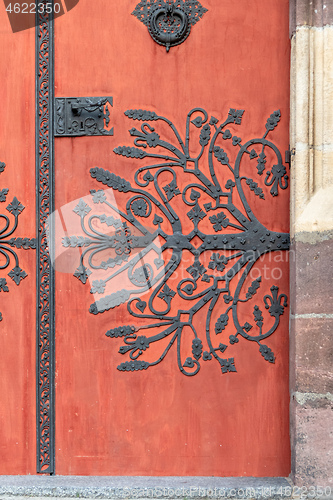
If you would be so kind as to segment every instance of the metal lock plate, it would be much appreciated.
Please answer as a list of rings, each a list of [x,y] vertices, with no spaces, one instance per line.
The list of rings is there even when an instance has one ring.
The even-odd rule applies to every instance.
[[[69,98],[55,98],[55,137],[65,137],[92,136],[113,135],[113,127],[109,129],[110,119],[109,105],[113,106],[113,97],[73,97]]]

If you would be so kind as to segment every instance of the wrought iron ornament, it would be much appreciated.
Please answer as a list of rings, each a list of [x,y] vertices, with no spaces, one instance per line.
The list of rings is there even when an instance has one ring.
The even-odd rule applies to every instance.
[[[191,27],[195,25],[207,11],[197,0],[141,0],[132,13],[136,17],[147,26],[149,33],[155,42],[166,47],[167,53],[170,49],[170,47],[178,45],[184,42],[191,32]]]
[[[15,196],[12,201],[7,205],[6,209],[8,213],[14,216],[14,221],[11,221],[7,214],[0,214],[0,218],[2,222],[0,230],[0,254],[5,259],[4,263],[0,265],[0,270],[4,270],[8,268],[12,260],[14,259],[15,265],[8,273],[9,278],[18,286],[20,285],[21,281],[29,275],[20,267],[18,255],[16,250],[20,249],[27,250],[36,248],[36,239],[32,238],[12,237],[18,226],[18,220],[19,216],[25,208],[19,200]],[[0,276],[0,292],[9,292],[9,286],[6,278]],[[0,188],[0,203],[8,203],[7,197],[8,195],[9,189],[5,188]],[[6,166],[4,162],[0,162],[0,174],[4,171]],[[0,322],[3,318],[1,312],[0,314]]]
[[[261,256],[269,252],[289,249],[289,234],[272,231],[260,223],[253,212],[248,201],[251,192],[265,205],[265,196],[259,180],[271,188],[269,193],[273,197],[288,187],[288,178],[279,150],[267,137],[276,127],[280,119],[280,110],[272,113],[266,123],[264,136],[244,142],[226,128],[228,124],[240,125],[244,110],[230,109],[223,123],[200,108],[194,108],[187,114],[185,142],[171,121],[151,111],[129,110],[124,113],[129,119],[143,123],[129,131],[134,140],[134,147],[122,146],[113,150],[116,154],[130,158],[153,162],[137,169],[134,177],[135,185],[107,170],[96,167],[90,170],[92,178],[115,191],[123,192],[126,207],[123,211],[108,199],[108,190],[91,190],[91,204],[82,199],[73,210],[80,218],[84,235],[66,236],[63,241],[64,247],[82,247],[81,262],[74,275],[83,283],[92,282],[91,293],[104,295],[90,305],[90,313],[96,315],[126,303],[128,312],[137,320],[137,325],[121,325],[110,329],[106,334],[110,338],[124,338],[119,353],[130,357],[117,368],[122,371],[144,370],[161,362],[174,344],[177,351],[178,368],[184,375],[192,376],[198,373],[201,361],[217,360],[223,373],[236,371],[234,359],[226,354],[228,344],[235,345],[241,338],[258,344],[258,351],[267,362],[274,363],[275,355],[265,341],[277,328],[287,303],[287,296],[274,284],[263,298],[263,304],[257,303],[252,306],[253,324],[239,320],[239,306],[254,299],[261,285],[260,275],[245,291],[243,285],[251,269]],[[143,360],[142,356],[156,343],[163,346],[161,355],[152,361]],[[245,158],[253,165],[257,179],[253,179],[241,174],[241,162]],[[169,127],[175,139],[173,143],[163,139],[157,130],[158,121]],[[192,351],[183,359],[181,352],[182,339],[188,339],[189,329],[192,336]],[[182,261],[186,252],[193,256],[184,276],[178,279]],[[191,155],[190,136],[196,130],[199,155]],[[233,325],[233,333],[223,342],[217,341],[228,325]],[[265,328],[261,307],[265,307],[272,318],[271,325]],[[194,318],[199,318],[204,325],[204,333],[194,326]],[[199,164],[208,160],[209,178]],[[142,330],[155,329],[153,336],[143,335]],[[114,284],[111,295],[106,292],[107,283]],[[239,279],[236,286],[231,287],[232,281],[237,274]],[[93,273],[103,274],[103,279],[93,279]],[[276,158],[268,171],[268,158]],[[236,207],[237,198],[243,209]],[[229,157],[235,156],[233,167]],[[185,185],[184,178],[193,180]],[[191,227],[190,231],[184,232],[184,227]],[[225,148],[233,149],[232,155]],[[125,288],[126,279],[130,286]]]
[[[107,128],[110,122],[110,117],[109,106],[113,105],[113,97],[76,97],[72,98],[55,98],[55,137],[64,137],[68,136],[73,137],[92,135],[96,136],[105,135],[113,135],[113,128],[109,129]]]
[[[37,473],[54,474],[54,327],[54,273],[51,262],[48,241],[48,231],[53,232],[53,227],[47,227],[47,219],[53,211],[53,119],[53,91],[54,87],[53,78],[53,21],[52,16],[45,7],[47,0],[39,0],[37,5],[44,4],[44,8],[38,8],[36,16],[36,178],[36,202],[37,218],[36,222],[38,230],[37,245],[37,365],[36,373],[37,385]]]

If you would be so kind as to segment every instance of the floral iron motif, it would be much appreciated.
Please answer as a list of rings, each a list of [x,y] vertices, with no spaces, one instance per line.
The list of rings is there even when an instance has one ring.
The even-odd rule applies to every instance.
[[[27,273],[20,267],[18,255],[13,248],[26,250],[36,248],[36,240],[33,238],[11,237],[17,228],[18,224],[18,218],[20,214],[25,208],[15,196],[12,201],[7,205],[6,210],[14,216],[14,225],[10,228],[11,222],[8,215],[0,214],[0,219],[4,222],[3,227],[0,228],[0,254],[6,260],[0,266],[0,270],[7,269],[13,257],[15,263],[14,267],[8,272],[8,276],[13,280],[16,285],[19,286],[22,280],[27,277]],[[8,282],[6,278],[2,277],[0,279],[0,292],[9,292]],[[0,202],[3,203],[7,202],[8,189],[6,188],[0,190]],[[6,164],[0,161],[0,174],[4,171]],[[2,320],[2,316],[0,312],[0,321]]]
[[[129,132],[134,139],[134,147],[120,146],[113,151],[118,155],[136,160],[151,159],[154,163],[137,168],[134,177],[135,185],[107,170],[96,167],[90,170],[92,178],[115,191],[123,193],[127,209],[121,210],[107,199],[107,190],[91,190],[92,206],[81,199],[73,211],[80,217],[84,235],[64,237],[63,242],[64,247],[82,247],[80,264],[74,274],[84,285],[93,272],[104,278],[92,281],[91,293],[104,295],[90,306],[90,313],[96,315],[127,303],[127,312],[139,321],[137,326],[124,325],[111,328],[105,335],[111,338],[122,338],[124,342],[119,351],[123,355],[129,355],[129,359],[118,366],[121,371],[144,370],[161,362],[175,343],[179,370],[188,377],[197,374],[200,368],[200,361],[217,360],[223,373],[236,371],[233,357],[224,356],[228,346],[221,342],[216,345],[216,339],[233,325],[233,331],[227,343],[234,345],[242,338],[258,344],[260,353],[267,362],[274,363],[275,357],[271,349],[262,342],[277,329],[287,303],[287,297],[274,285],[262,300],[274,323],[264,330],[264,317],[259,305],[255,303],[252,314],[255,325],[239,320],[239,309],[259,292],[262,279],[259,275],[245,291],[243,286],[251,269],[261,256],[269,252],[288,249],[290,242],[289,234],[269,230],[257,219],[248,202],[249,197],[258,197],[258,203],[265,203],[264,191],[258,183],[267,162],[276,157],[277,167],[274,171],[276,186],[285,189],[288,181],[279,150],[266,136],[274,130],[280,119],[280,111],[275,111],[267,121],[264,136],[244,142],[225,127],[229,124],[241,125],[244,110],[230,109],[226,120],[222,123],[201,108],[194,108],[187,114],[185,142],[171,121],[151,111],[139,110],[127,110],[124,115],[135,121],[143,122],[140,128],[131,128]],[[239,173],[243,157],[251,165],[255,163],[259,177],[258,182]],[[150,123],[159,122],[169,127],[177,145],[164,140]],[[147,361],[140,359],[143,354],[149,352],[151,346],[159,341],[164,350],[158,359]],[[189,337],[189,330],[192,337],[192,353],[182,360],[181,342]],[[206,350],[193,322],[204,317]],[[197,132],[199,153],[193,157],[193,146],[190,142],[190,129]],[[208,158],[209,178],[200,167],[199,160]],[[190,252],[191,266],[181,266],[184,254]],[[109,283],[116,283],[117,291],[109,294],[105,291]],[[141,330],[155,328],[152,336],[138,334]],[[237,274],[239,279],[236,286],[232,280]],[[183,179],[194,179],[185,186]],[[231,154],[223,149],[230,144]],[[178,278],[181,269],[186,277]],[[97,213],[97,209],[114,214]],[[127,278],[130,287],[123,286]],[[229,156],[235,158],[233,167]],[[223,170],[226,175],[222,186]],[[269,193],[275,197],[275,189]],[[185,232],[184,227],[193,227]],[[101,260],[107,254],[109,259]]]
[[[198,22],[207,10],[196,0],[175,0],[172,2],[169,0],[141,0],[132,13],[135,16],[146,25],[151,36],[155,42],[166,47],[167,53],[171,47],[178,45],[184,42],[189,35],[192,26]]]

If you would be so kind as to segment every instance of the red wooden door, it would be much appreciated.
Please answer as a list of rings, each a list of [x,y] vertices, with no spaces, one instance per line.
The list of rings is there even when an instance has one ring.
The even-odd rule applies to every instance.
[[[35,82],[34,73],[34,31],[27,31],[14,35],[3,3],[0,7],[0,72],[1,76],[0,89],[0,281],[0,344],[1,354],[0,371],[0,474],[31,474],[35,472],[36,440],[35,436],[36,418],[35,414],[36,386],[35,343],[36,321],[35,306],[36,298],[35,215],[34,129],[35,116],[34,93]]]
[[[56,470],[57,474],[138,475],[288,476],[289,472],[288,305],[288,193],[284,151],[288,149],[289,81],[288,0],[225,1],[202,0],[202,17],[192,27],[188,38],[168,51],[153,39],[144,23],[132,14],[139,0],[108,1],[81,0],[75,8],[55,21],[55,98],[113,96],[113,106],[108,106],[113,135],[55,138],[56,277]]]

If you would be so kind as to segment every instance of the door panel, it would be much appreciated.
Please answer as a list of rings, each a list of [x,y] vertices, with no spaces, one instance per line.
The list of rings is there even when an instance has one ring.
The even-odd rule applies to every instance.
[[[35,151],[34,132],[35,114],[34,99],[35,77],[34,55],[35,42],[33,30],[13,34],[4,6],[0,7],[0,45],[1,49],[0,66],[1,81],[0,88],[0,165],[0,284],[1,303],[0,344],[1,353],[0,402],[0,474],[33,474],[35,470],[36,442],[36,420],[35,416],[36,398],[35,356],[36,306],[36,276],[35,233],[36,229],[35,202],[35,166],[34,159]]]
[[[227,2],[201,1],[207,11],[186,40],[168,52],[151,38],[145,25],[131,14],[138,2],[132,0],[92,2],[81,0],[75,8],[55,21],[55,97],[113,96],[113,108],[109,108],[113,137],[55,138],[56,274],[56,466],[57,474],[116,475],[163,475],[284,476],[289,474],[288,308],[284,295],[288,290],[287,238],[279,251],[274,233],[288,233],[289,223],[287,178],[267,173],[277,162],[277,152],[266,144],[265,157],[261,157],[263,142],[252,142],[241,161],[241,187],[255,217],[271,234],[260,233],[265,242],[246,243],[248,251],[257,252],[261,245],[272,245],[275,252],[261,254],[240,288],[241,271],[230,282],[229,292],[223,292],[225,280],[217,281],[218,302],[211,296],[194,317],[191,326],[180,326],[143,350],[138,359],[152,364],[162,356],[161,363],[131,372],[130,353],[123,351],[140,336],[160,335],[164,328],[138,329],[165,319],[169,313],[153,314],[154,304],[161,311],[169,309],[173,319],[197,300],[192,298],[209,288],[209,273],[219,278],[232,264],[238,249],[232,247],[231,233],[238,236],[244,229],[222,201],[219,210],[208,206],[212,198],[202,189],[203,183],[190,171],[164,169],[154,181],[148,179],[135,204],[131,194],[96,170],[90,175],[91,168],[105,169],[135,186],[135,173],[140,167],[156,165],[156,157],[132,158],[139,150],[161,156],[164,148],[154,143],[157,136],[180,149],[175,132],[165,120],[153,120],[125,110],[148,110],[170,121],[186,144],[186,118],[193,107],[207,110],[194,112],[188,121],[191,138],[190,152],[193,157],[205,150],[199,164],[203,177],[214,183],[208,162],[212,161],[222,192],[233,193],[233,205],[244,215],[244,202],[236,186],[224,185],[236,175],[226,164],[226,156],[235,166],[243,145],[268,133],[267,138],[283,153],[288,148],[289,80],[288,0],[266,0]],[[73,277],[85,248],[73,242],[73,236],[88,236],[81,226],[79,199],[90,206],[92,213],[125,220],[134,239],[159,228],[171,236],[173,227],[168,216],[174,210],[182,224],[182,235],[189,235],[194,228],[219,242],[200,254],[198,269],[194,251],[183,250],[176,270],[168,276],[175,248],[163,249],[166,238],[160,237],[146,243],[158,245],[153,257],[132,243],[128,258],[139,259],[132,270],[138,278],[130,281],[127,271],[107,282],[105,295],[94,292],[93,280],[105,280],[111,268],[91,273],[88,279]],[[245,337],[260,329],[261,313],[267,331],[279,322],[276,331],[261,346]],[[165,274],[140,294],[140,279],[147,280],[147,273],[159,273],[155,259],[163,256]],[[137,337],[117,337],[114,328],[134,325]],[[110,246],[90,261],[90,265],[116,256]],[[114,238],[117,228],[110,224],[107,232],[100,218],[92,227]],[[90,191],[102,189],[109,204],[94,202]],[[126,203],[136,212],[136,225],[118,212],[126,213]],[[238,335],[231,305],[239,297],[236,318],[244,335]],[[101,297],[113,294],[112,305],[102,313]],[[157,198],[159,184],[163,208],[152,203],[152,214],[147,199]],[[206,329],[208,316],[210,335],[219,359],[211,352]],[[226,118],[228,122],[213,144],[212,137]],[[156,290],[161,294],[150,308],[149,299]],[[185,202],[181,194],[194,180],[197,185],[189,188]],[[137,148],[136,153],[116,149],[124,146]],[[119,255],[123,255],[130,236],[126,232],[125,241]],[[225,248],[220,243],[224,234],[230,238]],[[127,302],[120,291],[129,289]],[[192,240],[199,249],[203,242]],[[177,338],[182,340],[177,355]],[[158,171],[151,166],[151,177]],[[165,325],[176,325],[175,318]],[[241,110],[232,118],[232,110]],[[176,332],[180,335],[169,344]]]

